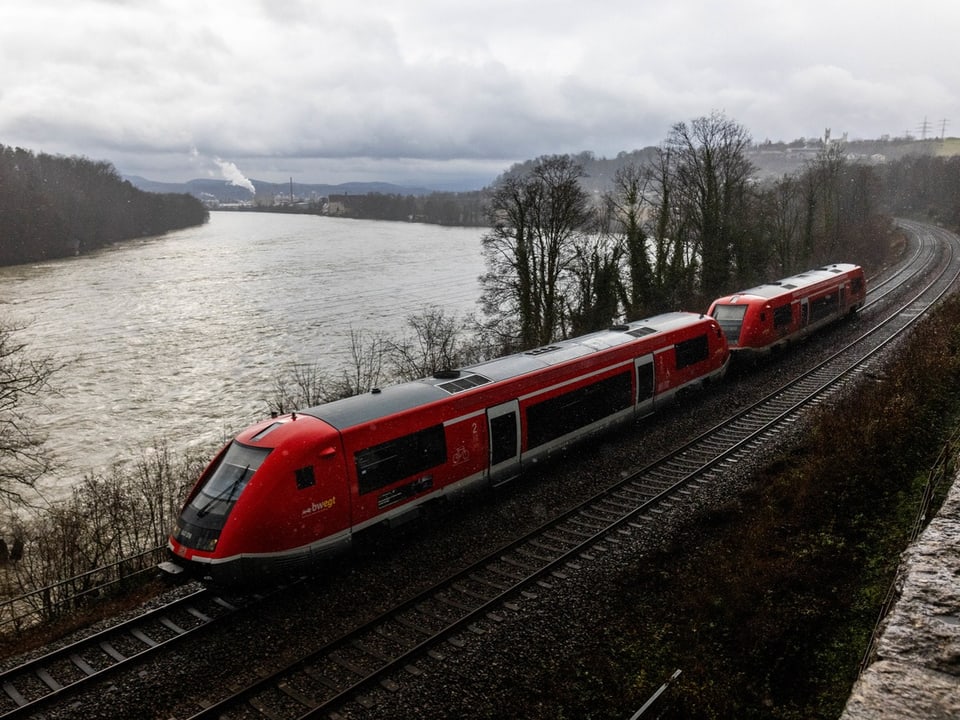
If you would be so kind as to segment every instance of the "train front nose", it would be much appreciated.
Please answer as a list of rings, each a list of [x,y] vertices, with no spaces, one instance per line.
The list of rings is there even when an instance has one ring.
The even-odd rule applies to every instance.
[[[714,307],[713,316],[721,327],[727,339],[728,343],[731,347],[737,347],[740,343],[741,333],[745,315],[747,309],[747,305],[723,304],[718,304]]]
[[[171,547],[176,555],[185,559],[198,561],[214,557],[227,519],[248,482],[269,454],[269,449],[246,446],[234,441],[207,472],[199,485],[183,509],[171,539]]]

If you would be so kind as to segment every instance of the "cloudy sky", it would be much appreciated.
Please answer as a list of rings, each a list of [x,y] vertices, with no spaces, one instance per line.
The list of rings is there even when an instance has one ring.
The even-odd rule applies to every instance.
[[[960,66],[955,51],[960,21],[960,4],[945,0],[886,2],[882,0],[481,0],[4,0],[0,9],[0,145],[109,161],[123,174],[170,181],[223,176],[274,181],[331,182],[378,180],[462,189],[485,186],[514,162],[546,154],[589,151],[603,157],[663,142],[672,124],[720,111],[746,128],[755,141],[821,137],[825,128],[852,138],[960,135]]]

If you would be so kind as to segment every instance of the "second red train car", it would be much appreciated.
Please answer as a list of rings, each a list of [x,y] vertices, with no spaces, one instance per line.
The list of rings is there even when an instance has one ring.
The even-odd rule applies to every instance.
[[[831,264],[717,299],[711,305],[707,313],[718,321],[725,333],[732,353],[744,356],[753,356],[767,354],[803,337],[817,329],[859,310],[865,304],[866,284],[862,267],[852,264]]]

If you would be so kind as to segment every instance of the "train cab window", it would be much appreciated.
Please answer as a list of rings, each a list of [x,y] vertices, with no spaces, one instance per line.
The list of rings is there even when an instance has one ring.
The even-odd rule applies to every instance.
[[[851,288],[853,293],[859,295],[863,290],[863,278],[856,276],[851,279]]]
[[[444,428],[441,424],[364,449],[355,453],[355,460],[360,494],[368,493],[410,476],[446,462],[447,456]]]
[[[315,485],[315,479],[313,466],[307,466],[295,470],[295,474],[297,489],[300,490],[306,489]]]
[[[248,482],[270,452],[269,449],[250,447],[233,442],[225,454],[204,484],[193,498],[183,513],[183,519],[190,524],[209,529],[222,528],[225,519]]]
[[[675,345],[676,357],[676,368],[681,369],[707,359],[709,356],[709,345],[707,335],[705,334],[691,339],[680,342]]]
[[[733,343],[738,342],[744,318],[747,309],[747,305],[735,305],[719,304],[714,307],[713,315],[722,329],[728,340]]]

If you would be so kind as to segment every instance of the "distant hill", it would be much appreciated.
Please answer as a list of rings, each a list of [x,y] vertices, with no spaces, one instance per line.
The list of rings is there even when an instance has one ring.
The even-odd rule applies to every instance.
[[[223,179],[196,179],[181,183],[171,183],[154,181],[138,176],[125,176],[124,179],[128,181],[135,187],[144,191],[162,193],[186,193],[201,199],[214,199],[222,203],[230,203],[250,201],[257,197],[262,198],[273,197],[289,197],[291,190],[291,183],[271,183],[253,179],[250,181],[256,191],[255,196],[246,188]],[[434,191],[427,188],[401,186],[385,182],[353,182],[338,184],[312,184],[293,182],[292,189],[295,197],[308,199],[338,195],[362,195],[377,193],[388,195],[419,196],[429,195]]]
[[[161,193],[186,193],[205,201],[224,203],[255,202],[270,205],[275,198],[282,202],[290,197],[291,183],[273,183],[257,180],[250,180],[257,193],[252,194],[248,189],[224,179],[196,179],[183,183],[168,183],[153,181],[137,176],[125,176],[126,180],[140,190]],[[805,140],[801,139],[790,143],[767,142],[752,146],[747,152],[747,159],[755,166],[758,179],[770,179],[801,172],[807,162],[814,161],[824,147],[823,139]],[[850,158],[875,164],[897,160],[907,155],[960,154],[960,138],[947,138],[943,140],[838,140]],[[425,197],[439,191],[424,187],[403,186],[385,182],[353,182],[338,184],[313,184],[293,182],[292,188],[295,199],[309,201],[336,195],[367,195],[373,193],[392,196]],[[580,181],[588,192],[604,192],[610,188],[617,169],[626,164],[648,165],[655,160],[657,149],[653,146],[630,152],[621,152],[615,158],[598,157],[588,150],[574,156],[584,169],[586,176]],[[537,160],[531,159],[512,166],[505,174],[523,173],[532,168]]]

